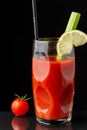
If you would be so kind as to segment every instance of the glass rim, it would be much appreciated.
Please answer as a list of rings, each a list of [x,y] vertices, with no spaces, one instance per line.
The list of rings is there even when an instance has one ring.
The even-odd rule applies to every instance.
[[[34,41],[52,41],[50,42],[54,41],[58,41],[59,37],[39,37],[38,39],[34,39]]]

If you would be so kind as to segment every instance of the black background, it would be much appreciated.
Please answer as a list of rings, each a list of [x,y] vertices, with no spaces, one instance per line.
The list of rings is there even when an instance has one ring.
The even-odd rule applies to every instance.
[[[10,110],[10,107],[11,103],[15,97],[14,95],[15,93],[20,95],[21,96],[28,94],[28,96],[32,96],[32,83],[31,79],[32,61],[31,62],[32,56],[32,45],[34,37],[33,19],[32,8],[32,0],[25,0],[23,1],[17,0],[13,1],[3,1],[3,3],[1,3],[1,14],[0,19],[1,23],[1,27],[0,32],[1,30],[0,47],[0,99],[0,110]],[[67,23],[67,21],[72,11],[76,11],[81,13],[81,18],[79,23],[78,28],[79,29],[87,33],[87,7],[86,0],[60,0],[37,0],[38,25],[38,31],[39,36],[59,36],[63,33]],[[75,94],[75,98],[74,109],[77,110],[87,110],[87,101],[86,103],[87,95],[87,75],[86,77],[87,71],[87,45],[83,45],[85,46],[75,48],[76,60],[76,77]],[[33,97],[30,101],[30,109],[33,110]]]

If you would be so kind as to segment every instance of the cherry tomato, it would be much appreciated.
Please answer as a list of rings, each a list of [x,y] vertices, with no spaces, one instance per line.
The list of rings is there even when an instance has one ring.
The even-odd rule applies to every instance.
[[[17,96],[17,98],[13,100],[12,104],[11,105],[11,110],[15,115],[16,116],[20,116],[25,115],[28,111],[30,106],[26,98],[26,96],[22,97],[24,96],[21,97]]]

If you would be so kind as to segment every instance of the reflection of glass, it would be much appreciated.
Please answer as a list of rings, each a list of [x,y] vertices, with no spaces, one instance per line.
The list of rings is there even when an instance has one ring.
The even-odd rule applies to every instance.
[[[27,117],[14,117],[11,122],[12,128],[15,130],[27,130],[29,127],[29,121]]]
[[[59,126],[56,126],[52,127],[54,126],[49,127],[41,125],[37,123],[35,129],[36,130],[73,130],[72,126],[70,125],[72,124],[68,124],[63,126],[64,125]]]
[[[74,48],[71,53],[72,54],[67,55],[63,60],[57,60],[56,46],[57,40],[56,38],[49,38],[51,39],[44,38],[46,39],[42,39],[36,40],[35,39],[33,49],[32,68],[32,75],[33,91],[35,108],[36,116],[37,121],[38,121],[41,123],[49,124],[50,123],[53,121],[66,122],[71,120],[72,112],[73,101],[74,91],[74,81],[75,69],[75,65]]]

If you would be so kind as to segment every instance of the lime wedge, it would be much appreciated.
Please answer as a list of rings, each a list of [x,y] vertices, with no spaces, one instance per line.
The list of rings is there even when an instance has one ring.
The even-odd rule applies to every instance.
[[[59,57],[62,58],[62,56],[66,55],[70,53],[73,47],[73,43],[72,42],[73,38],[71,33],[69,32],[65,33],[63,33],[61,37],[60,37],[58,42],[57,43],[57,52]]]
[[[62,58],[63,56],[68,54],[72,51],[73,45],[77,47],[78,46],[85,45],[83,44],[87,43],[87,34],[86,34],[83,32],[79,30],[71,30],[73,31],[66,32],[62,34],[57,43],[57,52],[59,57]]]
[[[85,45],[83,44],[87,43],[87,34],[79,30],[73,30],[69,33],[71,33],[73,37],[73,45],[77,47],[80,46]]]

